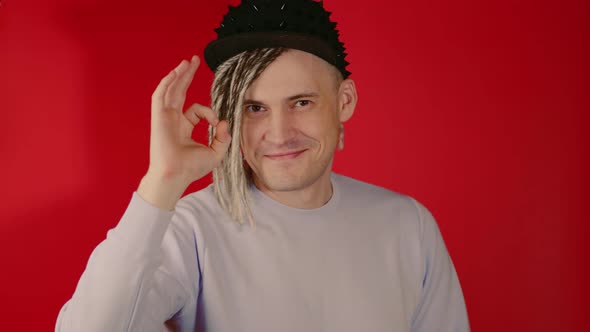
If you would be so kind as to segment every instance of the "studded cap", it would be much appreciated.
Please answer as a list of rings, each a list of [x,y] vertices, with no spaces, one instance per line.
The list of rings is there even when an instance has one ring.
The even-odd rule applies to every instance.
[[[214,72],[221,63],[244,51],[260,48],[273,47],[283,47],[301,50],[316,55],[338,68],[345,79],[351,74],[345,67],[350,63],[345,60],[346,54],[344,45],[339,39],[339,33],[336,29],[337,24],[329,19],[331,12],[326,11],[323,7],[323,1],[318,2],[313,0],[242,0],[241,4],[235,7],[229,6],[229,10],[216,30],[218,37],[207,45],[204,52],[205,61]]]

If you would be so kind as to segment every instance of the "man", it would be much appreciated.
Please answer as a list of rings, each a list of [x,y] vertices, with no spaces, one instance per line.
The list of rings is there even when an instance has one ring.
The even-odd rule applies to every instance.
[[[183,111],[185,94],[201,61],[196,57],[184,62],[163,78],[153,94],[150,151],[150,165],[119,224],[94,251],[73,296],[61,309],[55,331],[243,331],[469,331],[468,319],[458,278],[434,219],[425,207],[411,198],[331,172],[335,149],[343,146],[343,124],[353,115],[358,95],[349,75],[343,46],[321,3],[310,0],[244,1],[240,6],[230,9],[218,31],[218,39],[207,46],[204,57],[215,72],[211,108],[196,104]],[[192,128],[203,118],[211,124],[210,145],[202,145],[191,140]],[[213,170],[215,184],[179,199],[189,184]]]

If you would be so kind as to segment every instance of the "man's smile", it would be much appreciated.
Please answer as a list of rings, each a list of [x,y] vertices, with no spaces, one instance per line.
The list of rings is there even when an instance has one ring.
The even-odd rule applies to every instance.
[[[270,154],[266,154],[263,156],[272,160],[285,160],[292,159],[297,157],[307,150],[308,149],[302,149],[304,150],[279,152]]]

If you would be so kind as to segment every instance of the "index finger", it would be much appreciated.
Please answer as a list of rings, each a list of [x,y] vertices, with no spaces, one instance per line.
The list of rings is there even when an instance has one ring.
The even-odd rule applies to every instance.
[[[211,125],[215,126],[219,123],[219,119],[215,113],[211,108],[195,103],[185,111],[184,115],[191,123],[194,127],[200,120],[200,119],[205,118]]]

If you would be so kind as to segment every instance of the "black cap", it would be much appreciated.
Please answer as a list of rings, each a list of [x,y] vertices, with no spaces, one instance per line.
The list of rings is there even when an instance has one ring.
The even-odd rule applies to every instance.
[[[336,29],[336,23],[329,20],[331,13],[326,11],[323,7],[323,3],[311,0],[242,0],[241,4],[235,7],[229,6],[229,12],[225,15],[219,28],[215,29],[219,37],[207,45],[204,52],[205,61],[214,72],[221,63],[244,51],[260,48],[273,47],[283,47],[301,50],[318,56],[336,67],[346,79],[351,73],[345,69],[349,63],[345,60],[346,54],[344,45],[339,39],[339,33]]]

